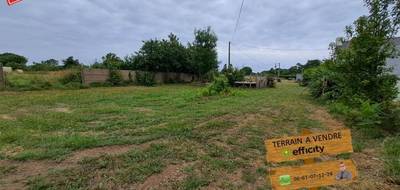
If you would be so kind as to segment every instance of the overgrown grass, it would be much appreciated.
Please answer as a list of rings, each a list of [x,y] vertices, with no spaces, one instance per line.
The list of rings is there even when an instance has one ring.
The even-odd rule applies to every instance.
[[[76,151],[90,148],[113,145],[136,145],[131,151],[117,155],[106,155],[82,160],[73,168],[49,169],[48,173],[30,178],[29,189],[133,189],[153,175],[160,174],[169,166],[174,165],[179,166],[181,175],[178,181],[168,182],[160,189],[197,189],[201,188],[218,189],[271,189],[266,178],[266,172],[264,140],[268,138],[299,134],[303,128],[320,130],[324,128],[323,124],[310,116],[317,108],[303,88],[291,83],[284,83],[273,89],[238,89],[234,96],[217,95],[209,97],[199,96],[200,87],[185,85],[169,85],[153,87],[132,87],[98,88],[67,91],[56,90],[46,91],[12,92],[0,92],[0,158],[7,160],[21,160],[28,161],[45,159],[49,162],[65,160]],[[3,173],[14,172],[8,168],[2,168]],[[360,145],[357,151],[362,151],[364,145]]]
[[[384,143],[384,147],[385,159],[387,175],[392,179],[394,183],[400,184],[400,136],[396,136],[398,137],[388,138]]]
[[[275,137],[285,134],[299,134],[301,129],[294,126],[311,127],[322,127],[320,123],[309,118],[308,113],[314,109],[303,89],[295,84],[284,84],[274,89],[238,89],[234,96],[217,95],[210,97],[199,96],[200,87],[184,85],[170,85],[154,87],[131,87],[99,88],[68,91],[53,90],[49,91],[9,92],[1,92],[0,107],[0,155],[6,160],[64,160],[74,151],[101,146],[133,144],[140,146],[147,142],[152,142],[152,146],[116,156],[106,156],[82,161],[77,168],[51,172],[45,177],[32,178],[29,185],[33,189],[74,189],[101,188],[92,184],[100,184],[124,188],[133,184],[140,184],[150,176],[162,172],[165,167],[171,164],[187,164],[194,172],[187,173],[183,180],[169,185],[185,189],[196,189],[203,186],[212,186],[224,188],[244,188],[257,180],[260,188],[267,189],[269,185],[265,182],[265,174],[254,173],[262,166],[254,166],[254,163],[264,163],[265,158],[264,139],[268,137]],[[234,173],[238,173],[238,183],[229,177]]]
[[[52,89],[79,89],[82,85],[78,82],[64,82],[64,78],[74,73],[78,73],[78,70],[65,70],[63,71],[39,72],[35,72],[17,73],[15,72],[6,74],[6,86],[8,90],[19,91],[45,90]]]

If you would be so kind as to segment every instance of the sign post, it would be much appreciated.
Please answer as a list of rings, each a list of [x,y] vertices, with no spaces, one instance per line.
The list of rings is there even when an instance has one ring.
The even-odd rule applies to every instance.
[[[315,163],[315,158],[308,158],[310,159],[305,159],[304,162],[305,165],[311,165]],[[313,133],[311,131],[307,129],[303,129],[302,134],[303,135],[309,135]],[[318,190],[318,188],[316,187],[315,188],[311,188],[308,190]]]
[[[295,189],[308,188],[311,190],[316,190],[320,187],[325,186],[341,184],[347,184],[353,182],[358,176],[354,162],[351,160],[342,160],[316,163],[315,158],[325,155],[335,155],[343,153],[349,153],[353,152],[350,128],[341,130],[320,133],[312,133],[308,130],[303,130],[302,135],[268,140],[265,141],[267,152],[267,161],[269,162],[276,163],[299,160],[304,160],[304,165],[302,166],[276,168],[270,169],[270,181],[274,190],[290,190]]]

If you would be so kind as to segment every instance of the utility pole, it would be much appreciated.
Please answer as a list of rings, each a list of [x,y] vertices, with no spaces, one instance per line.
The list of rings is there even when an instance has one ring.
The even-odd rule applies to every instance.
[[[231,64],[231,41],[229,41],[228,55],[228,66],[232,65]]]
[[[280,71],[281,67],[280,63],[278,63],[279,67],[278,72],[278,80],[280,77]]]

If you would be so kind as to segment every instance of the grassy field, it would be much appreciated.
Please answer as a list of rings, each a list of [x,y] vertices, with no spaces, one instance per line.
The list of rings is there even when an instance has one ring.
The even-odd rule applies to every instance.
[[[305,89],[293,83],[286,82],[273,89],[247,89],[237,90],[230,96],[200,97],[201,87],[185,85],[169,85],[149,88],[141,87],[102,88],[76,90],[60,90],[29,92],[0,92],[0,189],[147,189],[151,188],[158,189],[271,189],[266,179],[268,163],[265,163],[264,139],[297,134],[306,128],[315,131],[334,129],[345,127],[342,123],[334,119],[320,106],[313,102]],[[381,150],[382,140],[365,139],[355,132],[354,143],[357,151],[352,157],[356,162],[361,175],[360,180],[349,187],[334,187],[338,189],[395,189],[399,187],[391,183],[384,171],[384,154]]]

